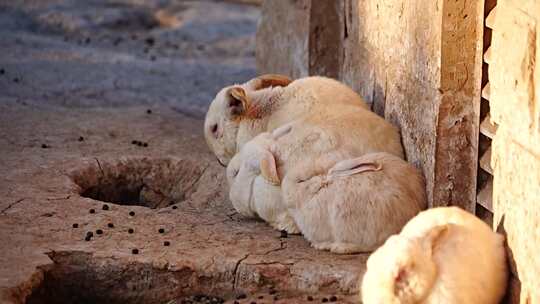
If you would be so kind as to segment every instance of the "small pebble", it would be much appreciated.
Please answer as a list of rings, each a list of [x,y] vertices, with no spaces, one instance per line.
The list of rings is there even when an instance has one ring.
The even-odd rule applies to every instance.
[[[5,74],[5,70],[4,69],[0,69],[0,75],[4,75]]]
[[[85,241],[90,241],[92,237],[90,236],[86,236],[85,239]]]
[[[106,225],[110,228],[114,228],[114,224],[113,223],[109,223]]]
[[[131,216],[135,216],[135,212],[134,211],[130,211],[129,214]]]
[[[329,301],[328,300],[327,298],[322,298],[321,302],[325,303]]]
[[[242,299],[246,299],[247,297],[247,295],[245,294],[240,294],[235,298],[239,300]]]
[[[17,83],[21,80],[17,77],[15,77],[14,79],[13,77],[13,82]]]
[[[148,147],[148,143],[143,143],[142,146],[144,147]]]
[[[260,299],[264,299],[264,297],[265,296],[261,295],[257,298]]]
[[[274,289],[270,289],[269,292],[270,295],[276,294],[278,292]]]
[[[313,297],[312,296],[308,296],[307,299],[309,301],[313,301]]]
[[[139,252],[140,251],[136,248],[135,248],[133,249],[132,250],[132,254],[138,254]]]
[[[74,228],[78,228],[78,223],[75,223],[71,226]]]
[[[151,109],[147,109],[146,112],[148,114],[152,114],[152,110]]]
[[[96,234],[100,235],[103,234],[103,230],[99,229],[97,229],[96,232]]]
[[[95,209],[90,209],[89,212],[90,214],[94,214],[95,213]]]
[[[159,228],[158,232],[160,233],[164,233],[165,231],[165,229],[163,228]]]
[[[88,44],[92,41],[91,40],[88,36],[85,40],[85,43]]]
[[[84,137],[82,136],[81,135],[78,139],[79,143],[80,142],[84,141]]]
[[[175,206],[172,206],[172,209],[177,209],[179,207]]]
[[[128,231],[128,233],[132,234],[133,232],[134,234],[134,230],[131,228],[129,228]]]
[[[106,204],[105,203],[102,207],[102,210],[109,210],[109,206]]]
[[[134,140],[130,143],[135,145],[138,144],[139,141],[135,140]]]
[[[330,302],[336,302],[337,301],[337,297],[333,295],[333,297],[332,295],[329,299]]]
[[[45,149],[50,147],[46,144],[42,144],[41,147],[41,148]]]
[[[280,238],[287,238],[288,236],[288,235],[287,231],[283,230],[281,230],[280,233],[281,233]]]
[[[164,241],[164,246],[170,246],[170,242],[168,241]]]
[[[274,296],[273,300],[275,301],[279,300],[279,298],[276,294],[276,296]]]
[[[92,231],[88,231],[86,234],[86,237],[93,237],[93,232]]]

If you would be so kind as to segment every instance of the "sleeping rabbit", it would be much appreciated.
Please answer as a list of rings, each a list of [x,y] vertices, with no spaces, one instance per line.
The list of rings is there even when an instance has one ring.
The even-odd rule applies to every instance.
[[[500,302],[505,292],[507,280],[507,268],[505,259],[504,238],[491,230],[489,226],[473,215],[456,207],[441,207],[422,212],[405,225],[400,234],[391,237],[368,258],[367,271],[362,282],[362,300],[364,304],[397,304],[414,303],[433,304],[437,303],[474,304],[495,304]]]
[[[427,206],[423,177],[415,167],[398,157],[385,152],[371,153],[353,159],[348,152],[336,151],[316,158],[307,157],[286,172],[281,183],[284,202],[302,234],[315,248],[329,250],[336,253],[348,253],[372,251],[383,243],[388,236],[398,232],[406,222]],[[271,176],[275,170],[264,171],[268,168],[263,168],[262,176]]]
[[[360,155],[371,152],[385,151],[403,158],[403,152],[398,129],[385,120],[369,110],[362,98],[351,89],[338,81],[323,77],[307,77],[293,81],[282,75],[262,75],[243,84],[225,87],[216,95],[207,112],[204,125],[204,132],[207,143],[222,165],[226,165],[244,144],[260,133],[273,130],[291,121],[303,121],[318,125],[336,134],[335,142],[347,149],[353,146],[355,154]]]
[[[286,209],[281,196],[281,188],[279,184],[279,178],[272,178],[277,176],[277,172],[273,172],[269,175],[265,177],[261,176],[261,167],[266,172],[272,170],[276,170],[275,160],[270,151],[271,147],[280,136],[283,135],[282,131],[289,131],[286,129],[278,129],[271,133],[266,132],[260,134],[243,146],[239,153],[234,156],[227,166],[227,177],[230,188],[229,197],[235,209],[241,214],[248,217],[258,217],[264,220],[277,230],[284,230],[291,234],[299,232],[294,221]]]

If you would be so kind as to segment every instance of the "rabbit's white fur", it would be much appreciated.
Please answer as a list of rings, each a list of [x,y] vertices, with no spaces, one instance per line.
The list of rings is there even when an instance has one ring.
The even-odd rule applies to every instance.
[[[351,158],[349,153],[337,151],[312,159],[308,159],[299,163],[288,171],[282,182],[283,198],[298,227],[306,239],[317,249],[325,249],[337,253],[369,252],[381,245],[390,235],[398,232],[406,222],[426,207],[426,200],[423,177],[415,167],[398,157],[384,152],[372,153],[356,158]]]
[[[273,130],[278,127],[293,121],[302,121],[323,127],[334,134],[336,143],[347,149],[354,146],[354,152],[360,155],[371,152],[384,151],[404,158],[398,129],[368,109],[362,98],[348,87],[338,81],[323,77],[308,77],[292,81],[281,75],[263,75],[240,85],[235,85],[223,88],[211,103],[206,116],[204,127],[205,138],[210,148],[221,164],[226,165],[244,144],[260,133]]]
[[[270,150],[275,141],[277,135],[266,132],[260,134],[243,146],[239,153],[234,156],[227,166],[227,177],[230,188],[229,197],[235,209],[241,214],[248,217],[259,217],[267,222],[274,228],[278,230],[284,230],[290,233],[297,233],[299,232],[294,221],[283,203],[279,181],[271,181],[261,176],[261,164],[268,160],[268,156],[273,159]],[[275,168],[275,164],[271,165]]]
[[[439,207],[422,212],[405,225],[400,234],[391,237],[368,258],[367,271],[362,281],[362,300],[364,304],[405,304],[412,303],[433,304],[437,303],[462,304],[494,304],[499,303],[505,292],[507,281],[507,270],[503,236],[492,231],[490,227],[473,215],[456,207]]]

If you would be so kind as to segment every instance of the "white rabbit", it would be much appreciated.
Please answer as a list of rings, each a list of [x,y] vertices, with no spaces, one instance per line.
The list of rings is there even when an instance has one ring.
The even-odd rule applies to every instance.
[[[371,152],[385,151],[404,158],[398,129],[368,109],[366,104],[359,95],[340,82],[324,77],[307,77],[293,81],[282,75],[263,75],[240,85],[235,85],[223,88],[216,96],[209,107],[204,124],[204,132],[207,143],[222,165],[226,165],[244,144],[260,133],[273,130],[289,122],[300,121],[317,125],[334,134],[336,143],[360,155]]]
[[[368,258],[367,271],[362,281],[362,300],[364,304],[403,304],[410,303],[433,304],[437,303],[460,304],[495,304],[500,302],[505,292],[507,281],[507,267],[505,259],[504,238],[491,230],[489,226],[473,215],[456,207],[441,207],[422,212],[405,225],[400,234],[391,237]]]
[[[318,157],[304,156],[304,160],[286,168],[281,184],[285,203],[304,237],[317,249],[325,249],[337,253],[369,252],[381,245],[387,237],[399,231],[406,222],[426,207],[426,200],[423,177],[415,167],[398,157],[384,152],[372,153],[356,158],[350,158],[350,153],[337,150]],[[268,177],[277,171],[267,166],[262,168],[262,177]],[[270,164],[279,163],[280,159],[267,162]],[[267,180],[279,179],[278,175]]]
[[[241,214],[248,217],[259,217],[267,222],[274,228],[278,230],[284,230],[290,233],[299,233],[298,229],[282,200],[280,183],[277,177],[278,173],[275,171],[265,177],[261,177],[261,167],[265,168],[264,171],[277,170],[275,160],[270,151],[271,147],[283,132],[288,132],[288,129],[276,129],[272,134],[267,132],[260,134],[243,146],[239,153],[234,156],[227,166],[227,177],[230,188],[229,197],[235,209]]]

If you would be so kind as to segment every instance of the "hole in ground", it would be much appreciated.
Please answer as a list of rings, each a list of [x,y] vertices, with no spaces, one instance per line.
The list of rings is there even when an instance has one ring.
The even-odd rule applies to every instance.
[[[158,159],[146,158],[130,158],[114,161],[104,161],[96,159],[94,163],[71,174],[72,179],[80,188],[79,194],[84,197],[115,204],[141,206],[152,208],[163,208],[188,199],[198,188],[200,179],[205,170],[204,164],[186,159],[162,158]]]
[[[331,298],[335,293],[316,294],[290,291],[286,292],[275,289],[271,286],[262,286],[260,281],[252,282],[258,288],[249,292],[232,288],[231,279],[232,273],[214,273],[210,276],[206,273],[200,273],[186,266],[178,269],[156,268],[151,262],[145,263],[108,257],[96,257],[92,253],[76,251],[61,251],[48,253],[49,258],[53,261],[52,265],[40,268],[43,274],[28,296],[16,295],[16,303],[37,304],[63,304],[67,303],[88,304],[99,304],[103,303],[114,304],[182,304],[186,303],[197,304],[220,304],[224,302],[231,303],[236,299],[243,303],[268,303],[279,297],[280,303],[292,303],[305,304],[312,303],[313,299]],[[343,298],[340,294],[338,303],[356,303],[357,295],[349,296],[350,301],[341,301]],[[312,300],[308,300],[308,295],[312,296]]]
[[[109,258],[95,258],[90,252],[54,252],[48,254],[55,264],[43,270],[43,279],[26,299],[25,304],[59,304],[70,303],[87,304],[108,303],[112,304],[121,303],[166,303],[172,299],[204,293],[208,289],[198,280],[198,276],[191,268],[183,268],[174,271],[154,268],[151,264],[140,263],[127,260],[123,263],[117,259]],[[223,291],[224,295],[232,295],[231,291]]]

